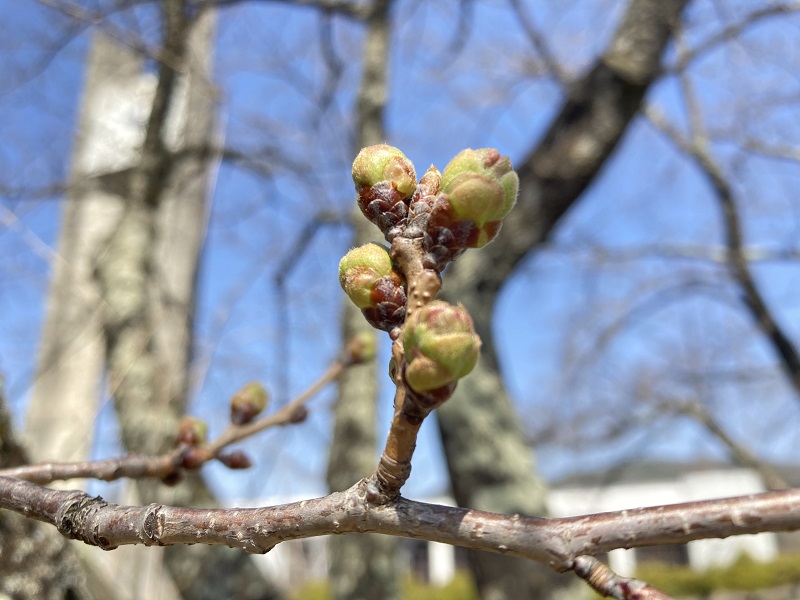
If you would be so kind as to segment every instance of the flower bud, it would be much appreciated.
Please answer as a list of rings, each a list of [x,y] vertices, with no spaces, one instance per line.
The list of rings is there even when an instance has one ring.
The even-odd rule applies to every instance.
[[[259,414],[265,410],[269,399],[267,390],[259,382],[251,382],[242,387],[231,399],[230,409],[230,414],[231,422],[235,425],[242,425],[251,421]]]
[[[365,317],[373,327],[388,331],[402,324],[405,316],[406,296],[403,277],[394,269],[387,249],[378,244],[370,243],[349,251],[341,261],[339,267],[339,280],[344,291],[357,307],[361,309]]]
[[[429,196],[436,196],[440,190],[441,184],[441,173],[432,164],[420,180],[413,198],[412,202],[417,199]]]
[[[241,450],[234,450],[229,452],[223,453],[217,456],[217,460],[218,460],[230,469],[247,469],[251,467],[253,463],[249,456]]]
[[[185,444],[191,446],[196,446],[205,443],[207,435],[207,424],[203,421],[194,417],[186,416],[179,422],[176,444]]]
[[[173,487],[179,484],[183,479],[183,474],[179,471],[175,470],[165,475],[161,480],[163,484],[169,487]]]
[[[301,406],[296,407],[289,417],[289,423],[295,424],[303,422],[307,419],[309,415],[309,411],[307,407],[301,405]]]
[[[410,198],[416,187],[416,174],[412,163],[396,148],[386,145],[375,145],[363,149],[356,158],[353,164],[352,174],[358,196],[357,201],[362,213],[382,231],[389,242],[402,232],[407,215]]]
[[[352,168],[352,178],[358,189],[363,186],[371,187],[381,182],[388,181],[402,196],[410,196],[415,190],[417,183],[414,167],[410,160],[397,148],[384,144],[380,144],[367,147],[361,150],[355,159]]]
[[[376,342],[374,332],[361,331],[348,340],[345,351],[346,353],[346,360],[351,364],[361,364],[373,360],[376,354]]]
[[[477,150],[467,149],[458,154],[447,166],[442,174],[441,189],[449,201],[454,221],[471,221],[474,225],[475,231],[469,234],[469,247],[482,247],[494,238],[500,227],[500,222],[510,211],[516,202],[519,181],[508,157],[500,155],[496,149],[485,148]]]
[[[391,258],[386,248],[378,244],[369,243],[351,250],[341,260],[339,266],[339,282],[345,292],[354,304],[361,309],[374,307],[376,302],[372,295],[373,289],[380,278],[392,276],[393,271]]]
[[[190,447],[186,447],[181,456],[181,466],[187,469],[198,469],[212,458],[210,451],[206,448],[196,447],[192,446]]]
[[[472,320],[467,311],[462,305],[454,306],[442,301],[433,301],[414,312],[405,325],[402,339],[406,362],[405,378],[410,387],[417,392],[428,392],[449,385],[468,374],[474,367],[478,359],[481,342],[474,330]]]

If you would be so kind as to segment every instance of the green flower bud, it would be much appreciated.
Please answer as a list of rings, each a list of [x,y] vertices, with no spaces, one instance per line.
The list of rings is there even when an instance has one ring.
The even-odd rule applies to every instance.
[[[177,444],[186,444],[190,446],[197,446],[205,443],[207,436],[207,425],[204,421],[194,417],[188,416],[184,416],[180,422],[178,428],[178,432],[176,440]]]
[[[373,360],[376,355],[376,342],[374,332],[362,331],[350,338],[347,343],[345,351],[348,360],[350,364],[361,364]]]
[[[399,274],[393,270],[392,263],[388,250],[384,247],[375,243],[369,243],[351,250],[341,260],[339,266],[339,281],[344,291],[355,305],[361,309],[375,308],[381,299],[376,297],[378,294],[374,293],[380,281],[385,278],[394,279],[399,286],[402,281]]]
[[[231,399],[231,422],[236,425],[242,425],[248,423],[259,414],[265,410],[269,399],[267,390],[259,382],[251,382],[242,387]]]
[[[392,186],[404,196],[410,196],[414,191],[417,184],[416,175],[413,164],[399,149],[385,144],[379,144],[362,149],[355,159],[352,168],[352,174],[353,180],[357,187],[365,186],[371,187],[378,183],[385,181],[391,182]]]
[[[418,392],[426,392],[440,388],[453,383],[470,372],[477,363],[481,342],[474,330],[472,319],[463,305],[454,306],[442,301],[433,301],[414,312],[405,324],[402,340],[407,364],[405,374],[406,381],[412,389]]]
[[[471,220],[479,229],[488,223],[500,221],[510,212],[516,201],[519,182],[508,157],[502,156],[496,149],[484,148],[479,150],[468,149],[461,152],[449,163],[442,174],[441,189],[448,197],[455,215],[458,219]]]

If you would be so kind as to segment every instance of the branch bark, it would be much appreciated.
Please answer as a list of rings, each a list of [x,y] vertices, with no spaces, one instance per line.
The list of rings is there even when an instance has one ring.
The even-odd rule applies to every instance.
[[[368,532],[433,541],[530,559],[550,566],[557,571],[572,571],[579,556],[600,554],[618,548],[628,548],[764,532],[794,531],[800,528],[800,490],[792,489],[724,499],[701,501],[564,518],[544,519],[427,504],[401,498],[381,506],[369,502],[367,479],[346,490],[320,498],[272,507],[245,509],[190,509],[155,504],[139,507],[112,504],[78,491],[51,490],[12,478],[0,477],[0,506],[57,527],[63,535],[108,550],[124,545],[214,544],[243,549],[250,553],[265,553],[282,541],[318,536]]]

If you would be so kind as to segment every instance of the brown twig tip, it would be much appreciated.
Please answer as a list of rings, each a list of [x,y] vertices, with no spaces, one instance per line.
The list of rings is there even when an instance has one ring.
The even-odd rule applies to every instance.
[[[608,566],[591,556],[579,556],[573,560],[573,570],[577,576],[584,580],[595,591],[605,597],[609,597],[619,600],[671,600],[672,597],[639,580],[622,577],[613,572]]]

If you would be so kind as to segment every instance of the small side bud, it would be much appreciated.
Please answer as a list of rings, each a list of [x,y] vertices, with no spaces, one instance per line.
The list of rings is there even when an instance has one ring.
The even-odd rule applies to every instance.
[[[176,444],[185,444],[191,446],[197,446],[205,443],[207,436],[207,424],[203,421],[194,417],[186,416],[179,423]]]
[[[200,468],[204,464],[212,458],[211,453],[206,448],[198,447],[187,447],[183,452],[181,456],[181,466],[191,470]]]
[[[355,158],[352,168],[352,178],[357,187],[365,186],[371,187],[381,182],[387,181],[399,192],[404,196],[410,196],[415,190],[417,183],[415,170],[413,164],[399,149],[385,144],[379,144],[363,148]]]
[[[179,484],[183,479],[183,474],[179,471],[173,471],[165,475],[161,480],[161,482],[168,487],[173,487]]]
[[[420,393],[432,391],[449,385],[468,374],[474,367],[478,359],[481,342],[474,330],[472,320],[467,311],[462,305],[454,306],[442,301],[433,301],[414,312],[405,325],[402,339],[407,366],[405,372],[406,381],[411,388]]]
[[[242,387],[231,399],[230,407],[231,411],[230,414],[231,422],[236,425],[242,425],[250,422],[258,415],[265,410],[268,403],[269,397],[268,393],[264,386],[257,382],[251,382]]]
[[[241,450],[234,450],[217,456],[217,459],[226,466],[231,469],[247,469],[251,467],[253,463],[249,456]]]
[[[307,419],[309,414],[309,410],[304,406],[298,406],[292,413],[289,419],[289,423],[295,424],[303,422]]]
[[[349,364],[361,364],[373,360],[376,355],[376,344],[375,335],[370,332],[362,331],[353,336],[347,343],[345,351],[346,355],[346,359]]]

